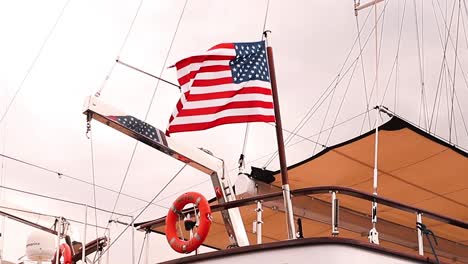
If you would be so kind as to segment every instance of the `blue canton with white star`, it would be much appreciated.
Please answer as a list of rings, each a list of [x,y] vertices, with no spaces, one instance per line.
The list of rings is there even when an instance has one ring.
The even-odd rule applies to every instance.
[[[268,66],[266,57],[267,57],[264,40],[259,42],[241,43],[234,43],[236,54],[236,58],[230,61],[230,66],[234,84],[235,83],[241,83],[246,82],[252,80],[270,81]]]
[[[133,131],[145,136],[156,141],[161,141],[161,140],[158,135],[157,130],[154,126],[151,125],[132,116],[118,116],[117,118],[117,122],[132,130]]]

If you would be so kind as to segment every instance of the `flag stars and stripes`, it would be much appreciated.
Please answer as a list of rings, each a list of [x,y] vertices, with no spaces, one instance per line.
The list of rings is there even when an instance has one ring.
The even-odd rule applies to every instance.
[[[209,53],[198,55],[183,59],[175,64],[177,71],[179,82],[185,91],[178,103],[170,119],[167,134],[186,131],[202,130],[224,124],[250,122],[275,122],[271,92],[271,87],[265,49],[265,43],[261,41],[252,43],[225,43],[219,44],[210,49]]]

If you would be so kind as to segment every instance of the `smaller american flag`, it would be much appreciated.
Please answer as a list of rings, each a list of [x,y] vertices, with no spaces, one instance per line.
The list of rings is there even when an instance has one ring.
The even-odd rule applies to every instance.
[[[225,43],[214,46],[203,54],[186,58],[176,63],[178,79],[182,92],[181,97],[170,119],[167,134],[187,131],[202,130],[229,123],[260,122],[275,122],[270,79],[265,45],[265,41],[245,43]]]
[[[153,126],[130,115],[124,116],[109,116],[107,117],[113,120],[121,125],[142,136],[146,137],[163,145],[167,145],[166,139],[164,133]]]

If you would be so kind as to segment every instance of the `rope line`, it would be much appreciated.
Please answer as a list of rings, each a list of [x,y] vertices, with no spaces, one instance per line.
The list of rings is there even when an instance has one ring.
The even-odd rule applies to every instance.
[[[453,86],[451,96],[451,111],[450,118],[449,127],[451,130],[452,125],[452,121],[454,122],[454,107],[455,87],[456,80],[457,60],[458,50],[459,30],[460,21],[461,5],[461,1],[459,0],[459,4],[458,13],[456,34],[455,51],[454,71],[453,74]],[[450,130],[449,137],[449,142],[451,138],[451,132]],[[455,128],[456,131],[456,126],[454,123]],[[456,132],[455,130],[455,134],[456,136]]]
[[[418,60],[419,77],[420,77],[421,92],[419,112],[418,123],[420,125],[422,113],[424,113],[424,123],[426,128],[428,127],[427,120],[427,107],[425,103],[425,92],[424,87],[425,89],[424,76],[424,55],[422,54],[423,44],[421,48],[419,33],[418,16],[417,11],[416,0],[413,0],[414,11],[416,31]],[[421,36],[421,42],[423,42],[423,34],[424,30],[423,26],[423,22],[422,21],[421,31],[422,31]],[[421,12],[422,19],[423,21],[424,13],[425,12]]]
[[[94,210],[96,229],[95,227],[96,239],[98,239],[99,238],[97,225],[98,225],[97,207],[96,194],[95,174],[94,154],[93,143],[93,135],[92,130],[89,131],[90,135],[90,148],[91,164],[92,180],[93,192],[93,196]],[[99,243],[97,243],[96,253],[99,249]]]
[[[348,53],[342,66],[338,73],[333,79],[325,90],[320,96],[314,104],[309,109],[304,116],[296,126],[293,130],[294,133],[290,134],[286,139],[285,141],[285,145],[286,147],[289,143],[296,135],[308,121],[315,113],[317,111],[318,107],[316,108],[317,104],[321,105],[321,101],[323,97],[328,92],[329,94],[329,89],[332,87],[336,80],[340,78],[342,72],[358,40],[358,38],[356,38],[351,48]],[[370,15],[370,11],[369,11],[364,22],[364,24],[360,31],[361,32],[366,24],[368,19]],[[276,157],[277,153],[277,151],[275,151],[270,158],[272,160]],[[268,164],[265,164],[267,167],[269,163],[267,162]]]
[[[359,57],[356,58],[347,69],[345,73],[342,76],[341,73],[345,67],[348,60],[354,48],[358,41],[358,38],[356,37],[352,46],[339,72],[319,98],[309,110],[304,117],[298,124],[294,130],[292,130],[296,133],[290,135],[286,140],[285,145],[287,145],[309,120],[318,109],[324,101],[331,93],[330,89],[338,78],[340,83],[357,61]],[[376,28],[375,24],[364,44],[363,48],[359,51],[362,53],[368,42],[372,34]],[[370,15],[372,10],[372,7],[368,13],[361,29],[361,32],[365,26]],[[380,20],[385,11],[389,1],[386,1],[383,10],[378,17],[378,20]],[[264,167],[268,166],[277,155],[277,150],[265,165]],[[324,98],[323,97],[328,91],[328,95]],[[314,111],[314,109],[317,104],[319,105]]]
[[[369,109],[369,104],[370,106],[367,90],[367,85],[365,73],[364,61],[363,59],[362,52],[359,57],[360,57],[362,73],[363,82],[364,86],[363,88],[364,88],[366,103],[366,109]],[[359,21],[357,13],[356,12],[355,18],[358,38],[359,48],[361,50],[363,49],[362,46],[359,27]],[[370,118],[368,115],[369,129],[371,129]],[[363,121],[364,123],[365,121],[365,117]]]
[[[125,232],[129,227],[134,225],[135,222],[143,213],[155,200],[175,179],[184,169],[187,165],[185,162],[184,164],[181,168],[166,184],[152,199],[138,215],[133,218],[131,222],[127,224],[123,231],[122,230],[119,234],[109,245],[102,253],[102,254],[97,260],[98,262],[101,258],[103,254],[107,252],[119,239]]]
[[[138,260],[137,264],[140,264],[141,259],[144,247],[149,233],[147,232],[145,232],[145,233],[141,247]]]
[[[67,0],[61,10],[58,16],[53,25],[49,31],[40,47],[38,52],[34,58],[31,64],[27,70],[26,73],[18,87],[9,103],[8,104],[5,111],[0,119],[0,125],[8,113],[17,96],[23,87],[25,82],[29,76],[36,63],[41,55],[46,45],[62,17],[66,8],[69,4],[71,0]]]
[[[140,0],[140,1],[134,16],[131,22],[128,30],[121,45],[117,54],[117,58],[119,58],[126,44],[133,29],[136,20],[139,14],[142,5],[144,0]],[[113,72],[117,63],[117,60],[115,60],[110,69],[103,82],[102,83],[100,88],[95,94],[96,97],[99,97],[101,94],[106,85],[106,84]]]
[[[63,177],[76,181],[89,185],[93,185],[92,182],[89,182],[69,175],[61,172],[52,170],[45,167],[41,166],[16,158],[3,154],[0,153],[0,156],[32,167],[52,173],[58,175],[58,177]],[[149,201],[121,192],[121,195],[136,200],[147,203]],[[103,186],[98,184],[95,184],[95,186],[101,189],[114,193],[118,193],[118,191]],[[163,208],[168,209],[168,207],[156,204],[152,204],[154,205]],[[79,204],[82,205],[86,205],[84,204]]]
[[[81,206],[87,206],[87,204],[77,202],[64,199],[36,193],[26,191],[10,187],[4,185],[0,185],[0,188],[25,194],[48,199],[57,201],[76,205]],[[111,213],[111,211],[105,209],[99,208],[95,208],[98,210],[102,212],[109,213]],[[114,213],[121,216],[131,217],[128,215],[120,213]],[[88,207],[94,209],[94,207],[88,205]]]

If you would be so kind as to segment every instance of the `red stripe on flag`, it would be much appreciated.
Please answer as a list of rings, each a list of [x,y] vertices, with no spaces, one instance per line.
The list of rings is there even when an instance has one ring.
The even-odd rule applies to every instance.
[[[250,108],[260,108],[273,109],[273,102],[255,101],[242,101],[240,102],[231,102],[221,106],[208,107],[192,109],[183,109],[178,113],[177,117],[192,116],[205,115],[214,114],[222,111],[231,109]]]
[[[232,43],[222,43],[217,45],[216,45],[209,49],[210,52],[210,50],[221,49],[234,49],[234,44]]]
[[[178,70],[187,66],[193,63],[198,63],[206,61],[217,60],[231,60],[235,58],[235,56],[223,55],[196,55],[198,56],[194,56],[183,59],[176,63],[175,65],[177,69]]]
[[[257,122],[275,122],[275,116],[255,115],[247,115],[245,116],[233,116],[223,117],[218,119],[211,122],[176,125],[169,126],[168,131],[165,133],[168,134],[178,132],[185,132],[190,131],[203,130],[211,128],[217,126],[225,124],[234,123]]]
[[[214,65],[212,66],[205,66],[200,68],[199,70],[193,71],[185,75],[178,79],[178,81],[181,86],[186,84],[187,83],[192,79],[199,73],[208,72],[215,72],[226,71],[231,70],[230,66],[226,65]]]
[[[214,86],[218,85],[227,84],[233,83],[233,78],[231,77],[224,77],[222,78],[213,79],[201,80],[194,80],[192,84],[192,87],[199,87]]]
[[[201,101],[205,100],[218,99],[234,97],[235,95],[244,94],[255,94],[272,95],[271,90],[272,89],[260,87],[245,87],[235,91],[229,91],[217,92],[201,94],[186,94],[186,97],[188,101]]]

